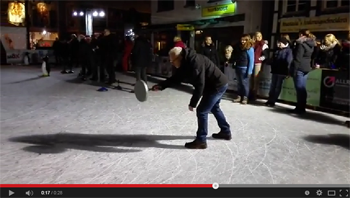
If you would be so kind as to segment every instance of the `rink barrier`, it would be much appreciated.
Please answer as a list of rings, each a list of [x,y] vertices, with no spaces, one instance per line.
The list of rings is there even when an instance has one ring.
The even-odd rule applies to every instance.
[[[309,76],[307,82],[307,89],[308,93],[307,108],[313,110],[335,114],[349,117],[349,94],[350,84],[348,71],[344,71],[324,69],[315,69],[309,73]],[[272,74],[271,73],[271,65],[264,65],[259,75],[259,79],[258,98],[267,99],[270,87]],[[284,82],[280,96],[278,101],[285,104],[294,105],[296,104],[296,94],[292,78],[288,78]],[[224,67],[224,72],[227,76],[229,80],[228,92],[235,93],[237,92],[237,84],[236,75],[233,66]],[[170,73],[159,72],[163,70],[150,69],[149,75],[165,78],[171,77]],[[162,64],[160,67],[167,71],[172,71],[172,66],[166,57],[159,57]]]
[[[9,64],[16,64],[16,65],[20,64],[24,64],[24,58],[27,52],[30,60],[30,64],[41,64],[42,62],[42,58],[45,56],[49,56],[49,62],[54,62],[55,60],[55,58],[53,54],[53,50],[47,49],[39,50],[10,50],[6,51],[6,63]]]

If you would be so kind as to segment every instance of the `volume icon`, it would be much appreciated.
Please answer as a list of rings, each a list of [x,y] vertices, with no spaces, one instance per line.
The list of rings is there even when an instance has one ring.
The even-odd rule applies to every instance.
[[[27,190],[25,194],[28,196],[33,196],[34,194],[35,193],[31,190],[28,190],[28,192]]]

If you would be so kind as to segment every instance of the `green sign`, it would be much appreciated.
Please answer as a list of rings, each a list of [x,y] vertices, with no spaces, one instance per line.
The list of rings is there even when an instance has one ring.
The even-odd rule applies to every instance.
[[[316,69],[309,73],[306,86],[308,98],[307,100],[307,104],[313,106],[319,106],[320,104],[321,85],[322,77],[322,70],[320,69]],[[296,102],[296,93],[293,81],[293,79],[291,78],[285,80],[283,86],[279,99],[282,100],[290,102]]]

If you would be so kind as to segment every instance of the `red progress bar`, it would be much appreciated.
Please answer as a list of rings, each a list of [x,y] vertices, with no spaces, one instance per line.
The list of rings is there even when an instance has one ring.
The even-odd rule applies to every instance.
[[[212,184],[0,184],[0,188],[212,188]]]

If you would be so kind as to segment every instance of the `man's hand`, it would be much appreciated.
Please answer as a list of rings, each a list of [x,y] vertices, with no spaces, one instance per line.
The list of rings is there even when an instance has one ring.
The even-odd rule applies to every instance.
[[[152,91],[158,91],[162,89],[163,88],[159,85],[155,85],[152,87]]]
[[[194,108],[190,106],[188,106],[189,111],[193,111]]]

